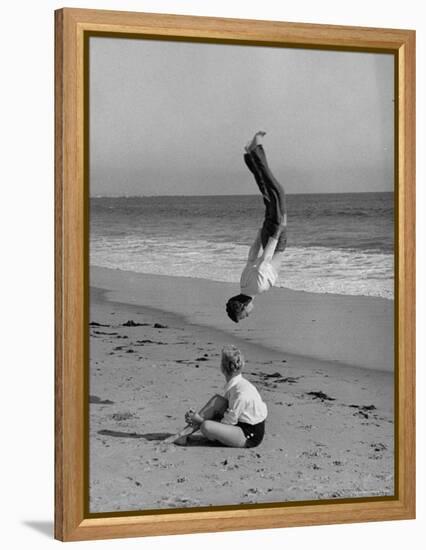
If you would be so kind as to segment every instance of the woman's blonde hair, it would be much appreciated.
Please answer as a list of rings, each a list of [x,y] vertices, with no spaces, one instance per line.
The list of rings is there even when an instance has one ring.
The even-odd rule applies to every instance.
[[[239,349],[232,345],[227,345],[222,350],[221,364],[223,369],[225,373],[229,375],[234,374],[241,372],[244,366],[244,357]]]

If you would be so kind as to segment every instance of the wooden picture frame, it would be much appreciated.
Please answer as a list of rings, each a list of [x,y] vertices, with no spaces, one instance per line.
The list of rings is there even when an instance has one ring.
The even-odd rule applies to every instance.
[[[64,541],[268,528],[308,525],[406,519],[415,518],[415,155],[415,31],[404,30],[287,23],[274,21],[247,20],[121,12],[64,8],[55,13],[55,320],[55,538]],[[395,376],[395,457],[396,491],[392,498],[374,498],[285,504],[273,506],[258,505],[251,508],[230,508],[211,511],[183,510],[136,514],[113,514],[109,517],[91,517],[87,510],[87,450],[88,380],[85,366],[88,360],[88,333],[87,329],[88,281],[87,227],[88,211],[86,172],[88,164],[85,90],[87,38],[92,33],[112,33],[123,36],[140,35],[152,38],[171,38],[179,40],[202,41],[357,51],[386,52],[394,55],[396,72],[395,107],[395,169],[397,189],[396,212],[397,240],[395,274],[397,280],[395,302],[396,371]]]

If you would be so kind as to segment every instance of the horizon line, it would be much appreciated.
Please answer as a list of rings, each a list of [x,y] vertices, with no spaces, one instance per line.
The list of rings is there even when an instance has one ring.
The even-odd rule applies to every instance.
[[[235,197],[262,196],[258,193],[246,194],[239,193],[237,194],[181,194],[177,195],[169,194],[160,195],[154,194],[107,194],[103,195],[99,194],[89,195],[89,199],[96,198],[144,198],[167,197],[174,197],[172,198],[181,197]],[[310,195],[334,195],[363,194],[394,193],[394,190],[379,190],[375,191],[347,191],[335,192],[337,191],[329,192],[310,192],[290,193],[286,193],[287,196]]]

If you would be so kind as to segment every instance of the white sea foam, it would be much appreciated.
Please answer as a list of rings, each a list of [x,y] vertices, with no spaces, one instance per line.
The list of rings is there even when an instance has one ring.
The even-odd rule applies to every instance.
[[[95,236],[90,241],[90,262],[94,265],[143,273],[191,277],[238,283],[248,252],[248,246],[228,242],[214,243],[203,240],[180,240],[149,238],[143,240],[139,237],[128,236],[124,239],[120,237]],[[394,259],[393,254],[380,253],[366,250],[338,249],[323,247],[290,247],[286,249],[279,280],[278,286],[302,291],[351,295],[379,296],[393,300],[393,287]]]

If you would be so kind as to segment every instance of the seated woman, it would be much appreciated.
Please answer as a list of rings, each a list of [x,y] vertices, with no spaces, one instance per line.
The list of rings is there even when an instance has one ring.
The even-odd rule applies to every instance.
[[[185,420],[192,428],[192,432],[199,429],[206,438],[212,441],[216,441],[226,446],[237,447],[254,447],[259,445],[263,439],[265,430],[265,420],[267,416],[267,407],[255,386],[241,375],[244,364],[243,354],[233,346],[223,348],[220,369],[226,380],[223,396],[216,395],[197,413],[191,408],[185,415]],[[184,435],[174,442],[177,444],[186,445],[188,436]]]
[[[238,322],[249,315],[253,309],[253,297],[266,291],[276,284],[283,255],[287,242],[287,215],[284,189],[274,177],[268,165],[264,149],[260,141],[266,132],[257,132],[252,140],[246,147],[244,159],[248,167],[253,174],[257,184],[262,194],[265,206],[265,215],[263,223],[257,234],[256,238],[250,249],[247,262],[240,279],[240,294],[229,299],[226,305],[227,314],[234,322]],[[261,255],[258,254],[263,248]]]

